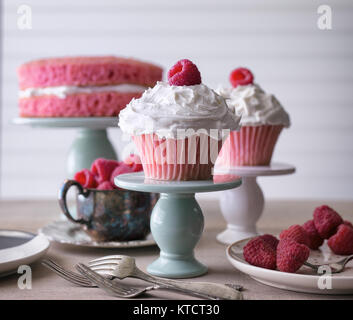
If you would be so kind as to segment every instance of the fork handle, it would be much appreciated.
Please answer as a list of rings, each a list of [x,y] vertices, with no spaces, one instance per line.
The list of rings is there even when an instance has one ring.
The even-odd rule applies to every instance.
[[[205,282],[191,282],[171,280],[163,279],[148,275],[140,270],[135,270],[135,276],[140,279],[153,283],[157,284],[166,289],[172,289],[210,299],[242,300],[242,293],[238,291],[225,285],[215,283]]]
[[[205,282],[187,282],[179,281],[176,283],[165,283],[165,285],[170,286],[183,290],[189,290],[197,294],[201,294],[215,299],[236,300],[240,300],[242,296],[240,292],[234,289],[224,285],[215,283]]]

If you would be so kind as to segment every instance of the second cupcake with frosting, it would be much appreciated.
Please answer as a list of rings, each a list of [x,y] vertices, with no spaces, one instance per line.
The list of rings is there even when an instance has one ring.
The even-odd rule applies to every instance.
[[[274,95],[264,92],[259,85],[253,83],[254,77],[250,70],[243,68],[238,68],[233,71],[230,76],[231,87],[220,86],[216,91],[226,99],[229,108],[234,115],[241,116],[241,123],[242,129],[238,132],[232,132],[224,144],[217,160],[216,166],[225,168],[235,166],[262,166],[270,164],[273,152],[277,141],[282,129],[290,127],[290,119],[288,114]]]
[[[152,88],[145,91],[141,98],[132,100],[119,115],[119,125],[123,132],[130,134],[140,154],[146,178],[165,180],[203,180],[211,178],[213,167],[222,143],[230,132],[239,129],[240,117],[229,109],[224,98],[211,89],[201,83],[201,76],[196,66],[190,61],[185,59],[177,62],[168,72],[168,82],[159,82]]]

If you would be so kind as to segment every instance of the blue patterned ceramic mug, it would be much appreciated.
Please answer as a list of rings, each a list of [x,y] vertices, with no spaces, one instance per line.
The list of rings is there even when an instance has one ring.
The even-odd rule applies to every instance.
[[[139,192],[120,189],[108,190],[87,189],[83,188],[81,184],[74,180],[66,180],[59,192],[58,200],[61,208],[66,217],[73,222],[82,225],[84,230],[96,241],[119,241],[140,240],[145,238],[150,233],[150,215],[159,195],[153,193]],[[77,187],[78,191],[76,196],[77,220],[72,216],[69,211],[66,198],[68,190],[73,186]]]

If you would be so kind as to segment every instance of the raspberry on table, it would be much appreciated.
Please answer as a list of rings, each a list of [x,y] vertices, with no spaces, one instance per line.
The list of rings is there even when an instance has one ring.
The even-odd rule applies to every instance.
[[[335,254],[344,255],[348,255],[353,254],[353,228],[344,224],[341,224],[338,228],[336,233],[334,235],[330,237],[327,243],[330,248]]]
[[[179,61],[168,71],[167,76],[169,85],[180,86],[188,86],[201,84],[201,75],[196,65],[191,61],[187,59],[184,59]]]
[[[252,73],[249,69],[245,68],[237,68],[231,72],[229,79],[231,84],[235,88],[239,85],[245,85],[252,84],[254,79],[254,77]]]
[[[307,246],[309,246],[309,241],[310,243],[309,237],[306,231],[299,225],[293,225],[288,228],[289,229],[283,230],[280,234],[280,240],[288,238],[289,239],[291,239],[301,244],[303,244]]]
[[[271,247],[272,246],[259,236],[251,240],[244,246],[243,250],[243,254],[245,259],[249,264],[260,267],[273,270],[276,269],[276,251]]]
[[[338,226],[343,223],[343,220],[341,216],[334,210],[328,206],[327,205],[323,205],[321,206],[316,208],[313,215],[314,219],[314,223],[317,230],[319,234],[322,238],[327,239],[334,234]]]
[[[260,238],[264,240],[266,242],[275,250],[276,250],[278,245],[279,241],[276,237],[270,234],[263,234],[265,235],[261,235]]]
[[[87,169],[83,169],[75,174],[74,176],[74,180],[75,180],[81,184],[83,188],[94,188],[97,186],[97,182],[94,175]]]
[[[305,230],[307,234],[309,239],[309,243],[308,245],[310,249],[315,250],[316,250],[323,244],[324,240],[325,239],[321,238],[316,228],[313,220],[309,220],[302,225],[303,229]]]
[[[294,273],[301,267],[308,258],[310,253],[310,249],[305,245],[299,243],[292,239],[286,238],[285,239],[281,239],[278,245],[277,250],[277,268],[281,271],[285,272]]]

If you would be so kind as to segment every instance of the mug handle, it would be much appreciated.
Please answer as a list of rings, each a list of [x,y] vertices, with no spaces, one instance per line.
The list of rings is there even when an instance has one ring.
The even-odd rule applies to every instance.
[[[73,218],[73,217],[69,211],[67,206],[67,202],[66,198],[68,190],[73,186],[76,186],[78,190],[79,194],[81,194],[85,197],[87,193],[84,190],[81,184],[74,180],[65,180],[64,184],[63,185],[59,191],[58,198],[59,204],[65,216],[71,221],[75,223],[83,224],[88,225],[88,222],[83,219],[77,219]]]

